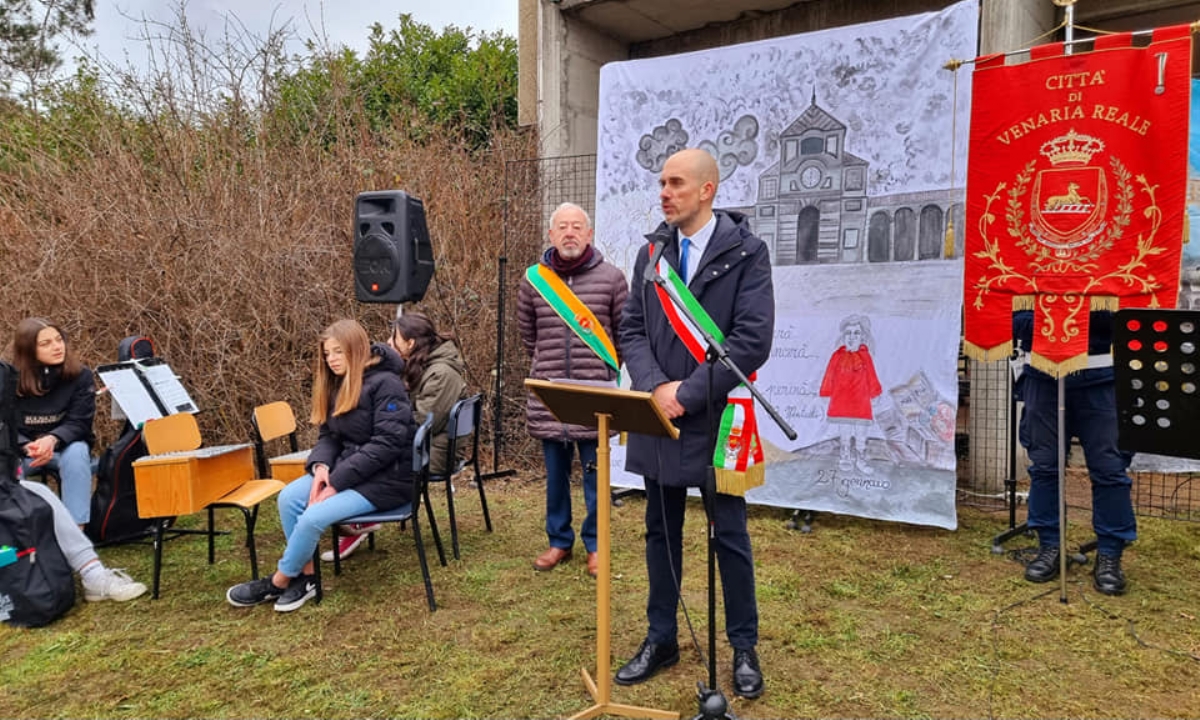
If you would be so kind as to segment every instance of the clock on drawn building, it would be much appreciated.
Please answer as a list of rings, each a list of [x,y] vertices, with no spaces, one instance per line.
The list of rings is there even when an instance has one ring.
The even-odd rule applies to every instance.
[[[804,187],[810,189],[815,188],[821,180],[822,174],[819,168],[815,166],[810,166],[802,171],[800,178]]]

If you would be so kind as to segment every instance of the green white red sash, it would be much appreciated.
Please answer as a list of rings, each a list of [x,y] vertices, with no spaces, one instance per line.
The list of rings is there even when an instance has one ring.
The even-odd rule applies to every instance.
[[[758,432],[752,397],[746,385],[739,385],[729,393],[721,418],[713,458],[718,493],[743,496],[747,490],[763,484],[765,480],[765,467],[762,445]],[[707,349],[703,334],[688,318],[680,313],[664,288],[656,283],[655,290],[668,321],[682,342],[698,363],[704,364]],[[655,268],[656,273],[671,286],[677,296],[707,332],[721,343],[725,342],[724,334],[671,266],[660,258]],[[655,248],[651,244],[648,250],[652,256]]]
[[[570,288],[554,271],[544,264],[538,263],[527,268],[526,277],[532,286],[564,322],[593,352],[619,375],[619,363],[615,347],[604,328],[595,315],[574,293]]]

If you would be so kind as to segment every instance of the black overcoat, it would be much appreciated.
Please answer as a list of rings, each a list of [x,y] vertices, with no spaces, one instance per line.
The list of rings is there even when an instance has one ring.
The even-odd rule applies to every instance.
[[[707,368],[694,359],[668,322],[652,285],[643,279],[649,255],[649,243],[638,250],[620,329],[621,346],[633,389],[649,392],[662,383],[682,380],[677,396],[687,413],[674,421],[681,431],[679,440],[631,434],[628,439],[626,470],[669,486],[701,486],[713,452],[706,427]],[[689,288],[724,334],[727,355],[749,376],[769,358],[773,338],[775,308],[769,250],[751,231],[744,215],[736,212],[716,210],[717,223],[695,273],[689,281]],[[718,364],[714,373],[712,422],[718,422],[728,394],[739,382],[734,374]],[[665,223],[646,237],[651,244],[667,243],[663,257],[675,268],[679,268],[677,229]]]

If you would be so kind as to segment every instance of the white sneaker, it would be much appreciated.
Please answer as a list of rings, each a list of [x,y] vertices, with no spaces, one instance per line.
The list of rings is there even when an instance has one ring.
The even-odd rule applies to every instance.
[[[114,600],[120,602],[131,600],[140,596],[147,591],[147,587],[142,583],[135,581],[122,570],[105,568],[93,582],[84,582],[84,596],[87,601],[92,602],[107,600]]]

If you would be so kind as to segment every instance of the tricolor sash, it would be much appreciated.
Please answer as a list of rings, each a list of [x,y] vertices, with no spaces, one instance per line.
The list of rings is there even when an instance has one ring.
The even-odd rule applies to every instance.
[[[758,431],[752,396],[746,386],[740,384],[729,393],[721,418],[713,458],[718,493],[743,496],[747,490],[762,485],[765,480],[765,467],[762,446]],[[705,363],[706,347],[703,333],[688,318],[680,313],[664,288],[656,283],[655,288],[662,308],[672,328],[696,361],[701,364]],[[671,266],[661,258],[655,266],[656,273],[670,284],[676,295],[708,333],[721,343],[725,342],[724,334]],[[648,251],[653,255],[654,249],[652,243]],[[749,379],[753,380],[756,374],[751,374]]]
[[[527,267],[526,277],[532,286],[571,330],[602,360],[619,375],[619,363],[614,345],[594,313],[579,299],[565,282],[552,269],[541,263]]]

